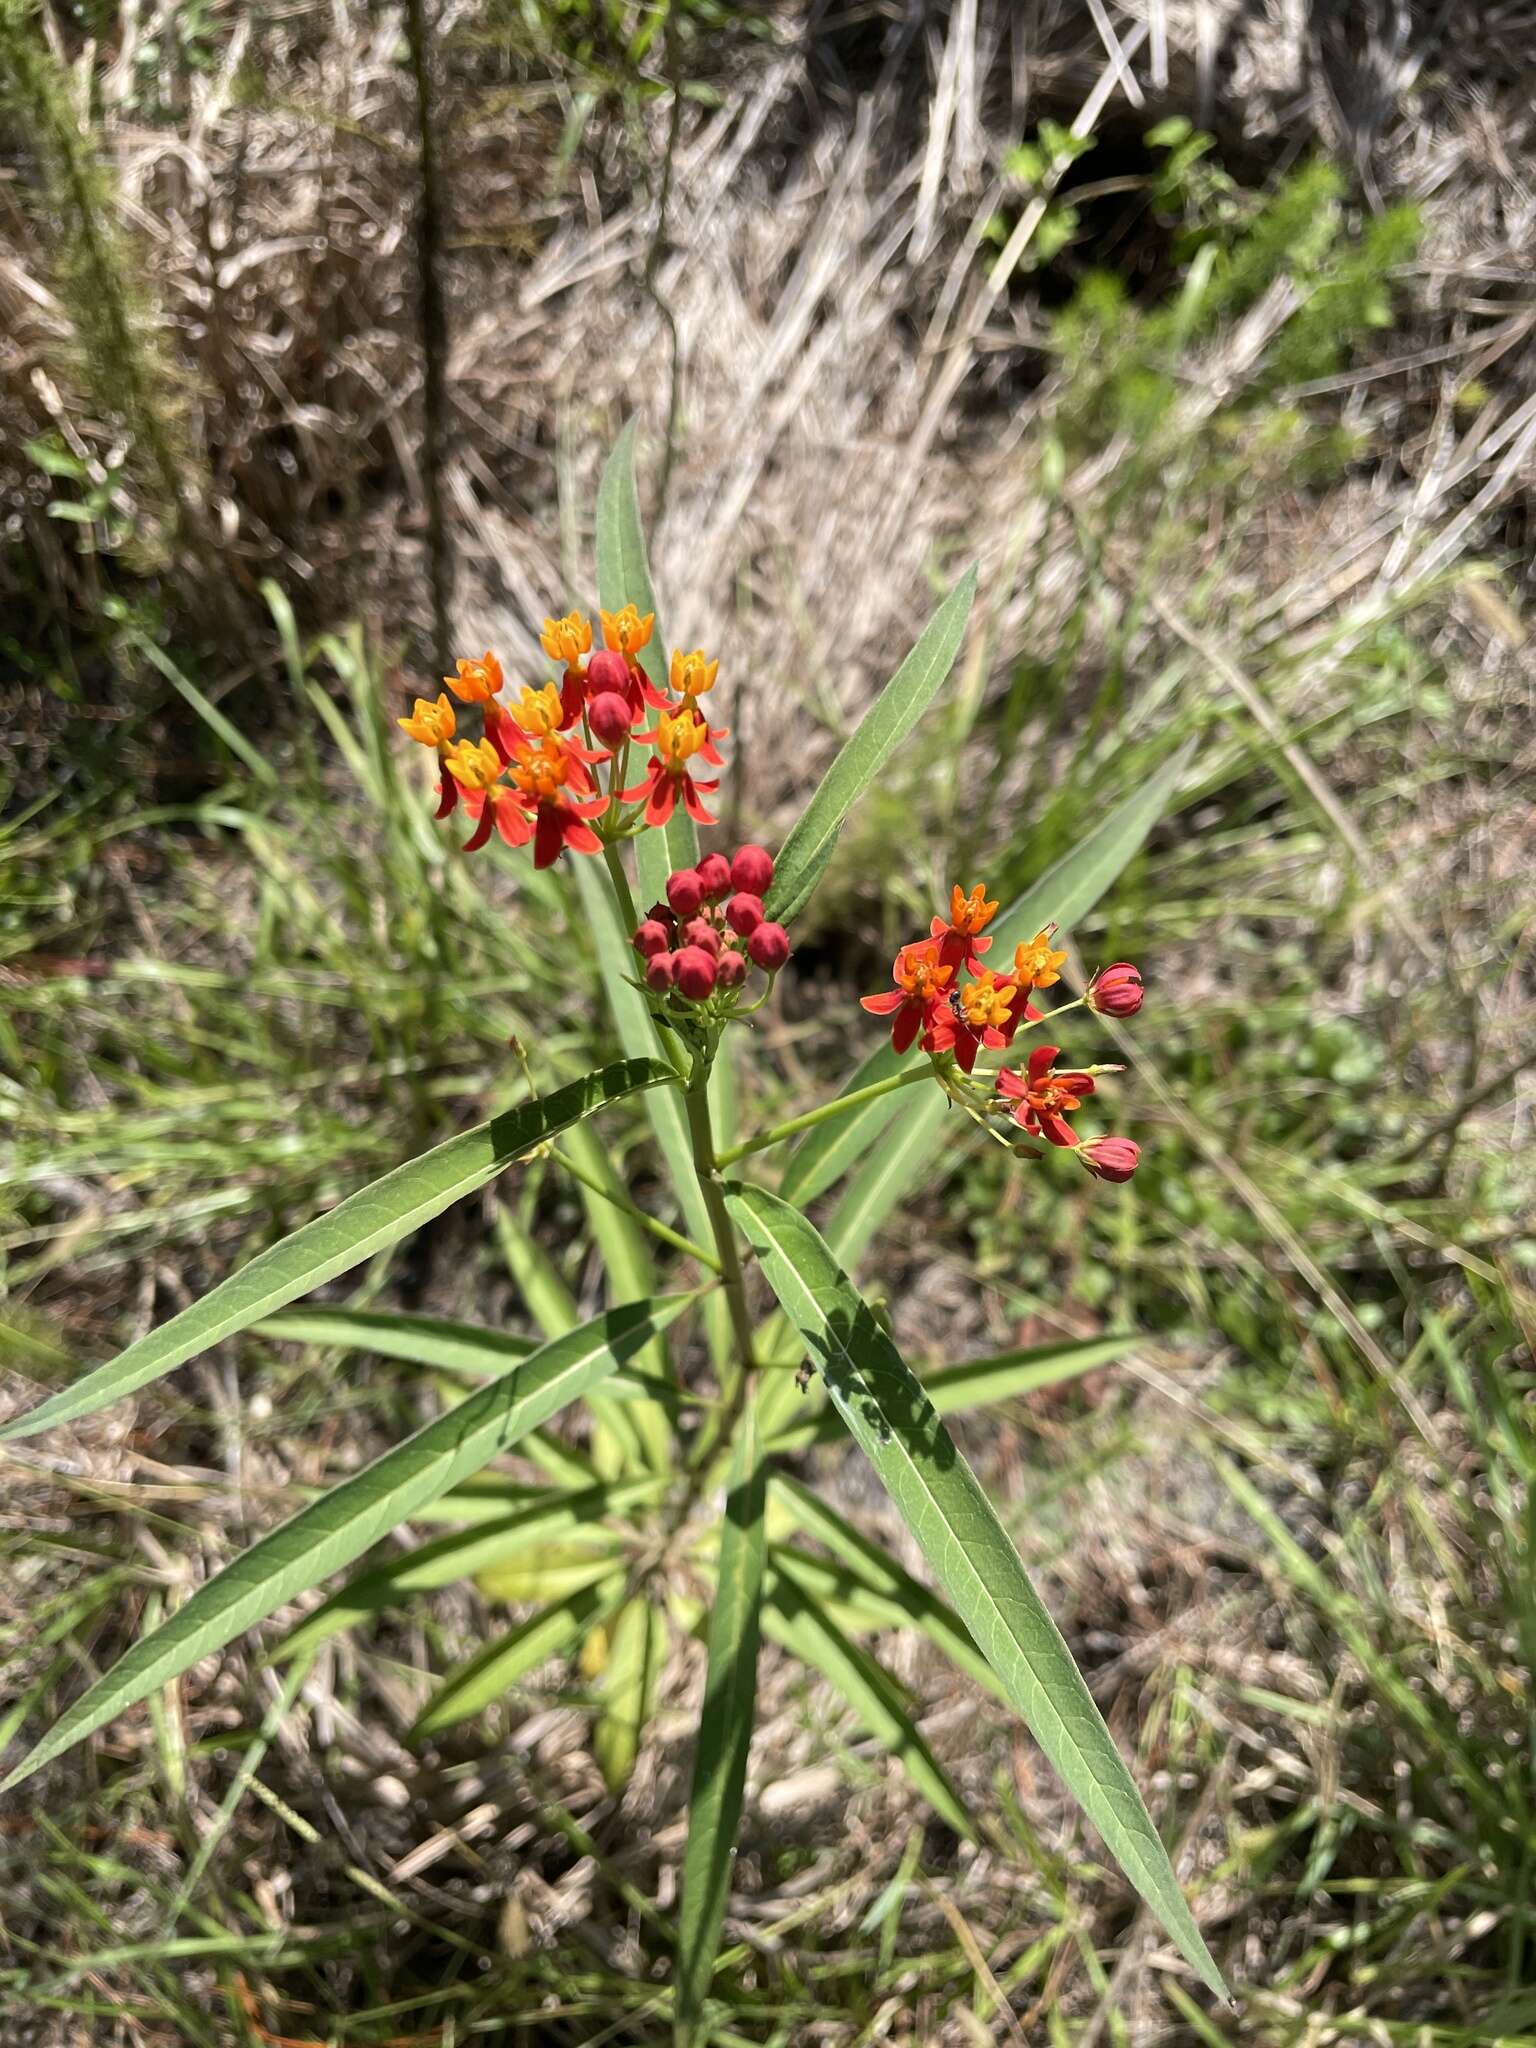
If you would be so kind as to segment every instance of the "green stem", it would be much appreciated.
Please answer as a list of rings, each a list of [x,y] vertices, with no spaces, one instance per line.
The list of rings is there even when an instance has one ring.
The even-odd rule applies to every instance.
[[[754,1333],[747,1302],[736,1232],[725,1202],[719,1160],[715,1152],[707,1091],[708,1065],[701,1059],[685,1095],[693,1159],[714,1237],[733,1335],[735,1355],[721,1389],[721,1402],[699,1433],[695,1471],[701,1473],[716,1445],[731,1431],[750,1397],[755,1377]]]
[[[551,1154],[561,1166],[587,1188],[667,1244],[711,1271],[718,1273],[721,1265],[716,1257],[696,1242],[647,1213],[636,1204],[604,1184],[556,1147]]]
[[[931,1069],[926,1063],[919,1064],[897,1075],[834,1098],[815,1109],[777,1125],[718,1154],[716,1163],[723,1168],[748,1155],[770,1148],[806,1130],[916,1082],[931,1078]]]
[[[627,941],[636,930],[639,922],[629,884],[618,849],[613,843],[603,843],[603,855],[624,925],[624,936]]]

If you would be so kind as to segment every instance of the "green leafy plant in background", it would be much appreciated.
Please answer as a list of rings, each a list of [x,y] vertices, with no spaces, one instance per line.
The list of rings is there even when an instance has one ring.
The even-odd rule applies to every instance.
[[[571,855],[587,938],[623,1057],[552,1086],[532,1082],[517,1104],[408,1160],[276,1244],[124,1352],[7,1425],[9,1439],[89,1415],[243,1330],[414,1361],[443,1387],[442,1412],[249,1547],[90,1684],[9,1776],[15,1785],[230,1641],[353,1566],[352,1575],[294,1623],[279,1653],[290,1660],[424,1590],[463,1579],[530,1611],[441,1678],[415,1722],[423,1742],[477,1715],[549,1657],[577,1653],[600,1701],[593,1748],[610,1786],[623,1785],[647,1725],[670,1631],[697,1632],[708,1651],[672,1984],[677,2040],[705,2038],[753,1728],[759,1643],[766,1634],[827,1679],[957,1833],[976,1825],[893,1679],[860,1638],[895,1624],[913,1626],[1021,1716],[1202,1984],[1225,1989],[1133,1779],[1011,1542],[943,1418],[1090,1370],[1127,1341],[1109,1337],[947,1363],[924,1382],[912,1373],[853,1278],[882,1223],[930,1174],[946,1121],[979,1131],[1003,1153],[1060,1154],[1102,1180],[1127,1180],[1138,1164],[1130,1139],[1083,1137],[1073,1122],[1111,1068],[1064,1066],[1045,1036],[1068,1011],[1129,1016],[1143,999],[1136,969],[1118,962],[1062,1004],[1056,931],[1109,890],[1180,790],[1188,756],[1167,758],[1003,909],[979,886],[960,888],[895,960],[891,988],[864,999],[891,1032],[833,1098],[746,1137],[734,1132],[732,1051],[791,957],[789,926],[807,907],[848,819],[936,698],[963,642],[976,576],[963,576],[838,755],[774,860],[759,846],[699,855],[725,734],[708,723],[716,666],[700,649],[663,659],[638,510],[630,428],[609,459],[596,510],[602,647],[580,613],[546,621],[541,644],[560,676],[512,691],[494,654],[461,661],[446,690],[398,722],[437,759],[440,819],[470,822],[467,846],[532,850],[531,904]],[[500,1207],[497,1230],[542,1339],[527,1341],[471,1321],[388,1313],[361,1301],[296,1310],[298,1298],[352,1270],[510,1170],[569,1177],[606,1268],[611,1306],[585,1320],[513,1206]],[[795,1477],[797,1455],[845,1432],[870,1461],[937,1582],[927,1588]],[[643,1205],[591,1121],[626,1102],[642,1103],[674,1199]],[[447,1527],[401,1557],[366,1555],[413,1517]],[[543,1474],[543,1484],[512,1483],[494,1463],[514,1447]],[[778,1304],[764,1320],[754,1315],[755,1272]],[[818,1227],[804,1210],[844,1183]],[[551,1427],[581,1403],[585,1430]]]

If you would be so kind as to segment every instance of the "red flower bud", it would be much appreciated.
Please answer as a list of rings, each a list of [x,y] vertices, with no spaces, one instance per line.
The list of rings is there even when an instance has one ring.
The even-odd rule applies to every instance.
[[[739,951],[728,949],[721,954],[716,964],[717,986],[726,989],[738,987],[744,982],[748,970],[746,960]]]
[[[1144,993],[1140,972],[1134,965],[1122,962],[1107,966],[1093,977],[1085,993],[1085,1002],[1093,1011],[1117,1017],[1134,1015],[1142,1005]]]
[[[663,993],[674,984],[676,955],[668,950],[650,955],[646,962],[644,976],[647,987],[654,992]]]
[[[1136,1169],[1139,1159],[1139,1147],[1134,1141],[1118,1136],[1108,1136],[1082,1144],[1076,1155],[1096,1178],[1121,1184],[1130,1180]]]
[[[715,958],[720,953],[720,938],[713,925],[701,916],[690,921],[681,930],[682,945],[702,948]]]
[[[762,924],[764,917],[764,905],[757,895],[746,892],[738,892],[727,903],[725,913],[726,919],[732,930],[741,936],[747,937]]]
[[[762,898],[771,884],[774,872],[774,861],[763,847],[750,843],[737,851],[731,863],[731,881],[735,890]]]
[[[605,693],[618,694],[628,702],[630,691],[630,675],[628,663],[624,654],[608,650],[601,650],[591,655],[587,663],[586,678],[589,699]]]
[[[679,870],[670,875],[666,884],[666,896],[672,910],[678,918],[691,918],[697,913],[704,899],[703,883],[695,870]]]
[[[747,950],[753,962],[768,972],[776,972],[788,960],[790,948],[787,933],[782,925],[775,922],[763,922],[748,937]]]
[[[646,958],[652,958],[667,951],[670,945],[670,934],[666,926],[657,920],[647,919],[637,929],[633,936],[632,943],[636,951]]]
[[[716,984],[717,970],[714,956],[701,947],[689,945],[682,948],[675,956],[675,978],[677,987],[684,996],[695,1001],[702,1001],[711,994]]]
[[[699,862],[697,870],[706,900],[717,901],[727,893],[731,886],[731,866],[720,853],[710,853]]]
[[[593,732],[599,739],[612,746],[618,746],[629,734],[634,722],[629,700],[617,691],[605,690],[591,698],[588,707],[588,717]]]

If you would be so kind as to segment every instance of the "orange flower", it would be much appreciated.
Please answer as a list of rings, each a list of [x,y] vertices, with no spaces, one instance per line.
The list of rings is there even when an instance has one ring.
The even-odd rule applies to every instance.
[[[987,898],[984,884],[976,884],[968,894],[958,885],[952,887],[950,916],[948,922],[935,916],[931,925],[931,935],[940,941],[943,957],[954,969],[964,966],[974,973],[979,972],[979,957],[991,948],[992,938],[978,936],[997,913],[998,902]]]
[[[396,722],[410,738],[421,744],[441,749],[454,739],[456,728],[455,712],[446,693],[440,693],[434,703],[419,697],[414,700],[414,709],[411,716],[397,718]]]
[[[902,947],[893,966],[893,990],[861,998],[861,1006],[873,1014],[892,1017],[892,1048],[900,1055],[909,1049],[921,1028],[926,1050],[947,1050],[953,1044],[954,1028],[947,995],[954,968],[942,960],[939,942],[933,938]]]
[[[503,772],[503,763],[500,755],[491,741],[463,739],[444,753],[444,764],[466,795],[483,795],[495,786]]]
[[[667,824],[677,801],[680,797],[689,815],[698,823],[711,824],[716,821],[703,805],[701,794],[715,791],[719,781],[700,782],[694,780],[689,765],[695,754],[710,758],[712,735],[706,721],[687,703],[676,712],[661,711],[655,731],[636,736],[656,749],[644,781],[622,792],[622,802],[634,802],[646,797],[645,824],[651,826]]]
[[[1058,926],[1053,922],[1041,929],[1032,940],[1017,947],[1015,953],[1015,972],[1022,986],[1040,989],[1054,985],[1060,978],[1058,970],[1067,957],[1066,950],[1053,950],[1051,943]]]
[[[654,612],[641,616],[633,603],[628,603],[615,613],[600,611],[605,647],[631,658],[649,643],[654,625]]]
[[[702,648],[689,653],[673,650],[670,664],[670,684],[673,691],[681,696],[694,698],[707,692],[715,682],[719,665],[718,659],[708,660]]]
[[[456,664],[457,676],[443,679],[461,701],[468,703],[487,703],[501,691],[504,680],[501,664],[489,649],[482,658],[476,659],[457,659]]]
[[[562,662],[569,669],[575,669],[583,656],[592,649],[593,633],[591,622],[575,610],[559,619],[545,617],[539,644],[552,660]]]
[[[566,721],[561,692],[556,683],[548,682],[537,689],[525,685],[516,702],[508,705],[507,712],[513,725],[532,738],[545,737],[560,730]]]

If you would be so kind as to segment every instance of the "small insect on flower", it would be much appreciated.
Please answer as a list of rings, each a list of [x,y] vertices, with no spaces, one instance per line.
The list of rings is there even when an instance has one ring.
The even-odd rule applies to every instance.
[[[645,780],[620,794],[625,803],[647,800],[644,818],[646,826],[666,825],[678,800],[682,801],[689,816],[702,825],[716,822],[704,806],[701,796],[718,788],[718,781],[696,782],[688,765],[707,743],[708,729],[687,709],[675,714],[662,711],[654,731],[637,735],[638,739],[655,747]]]
[[[1111,1135],[1079,1145],[1076,1156],[1097,1179],[1123,1184],[1131,1179],[1139,1162],[1140,1148],[1135,1142],[1127,1138]]]
[[[1066,950],[1054,950],[1051,944],[1058,927],[1052,923],[1044,927],[1028,942],[1017,947],[1015,953],[1015,975],[1023,987],[1041,989],[1052,986],[1060,980],[1059,968],[1067,959]]]
[[[936,937],[902,947],[893,966],[893,990],[859,999],[863,1008],[872,1014],[892,1017],[892,1047],[899,1055],[907,1052],[921,1029],[926,1037],[935,1035],[945,1042],[931,1049],[946,1049],[953,1041],[953,1024],[948,1005],[948,985],[953,979],[954,967],[941,958],[941,943]]]
[[[1043,1136],[1052,1146],[1069,1147],[1078,1145],[1078,1138],[1064,1119],[1080,1107],[1083,1099],[1096,1091],[1092,1075],[1072,1070],[1057,1072],[1053,1064],[1061,1048],[1054,1046],[1039,1046],[1031,1051],[1025,1070],[1005,1070],[996,1076],[997,1095],[1014,1104],[1011,1117],[1027,1134]]]
[[[977,884],[967,893],[957,884],[952,887],[950,917],[947,921],[935,915],[931,924],[931,936],[939,941],[941,960],[956,971],[963,966],[972,973],[980,972],[980,956],[991,948],[992,938],[979,936],[997,912],[998,902],[987,898],[985,885]]]
[[[1140,971],[1131,963],[1119,962],[1097,972],[1087,986],[1084,999],[1088,1007],[1097,1013],[1117,1017],[1134,1015],[1142,1006],[1144,990]]]
[[[483,657],[476,659],[457,659],[455,676],[443,678],[449,688],[465,703],[488,703],[502,690],[504,678],[500,663],[494,654],[488,650]]]

